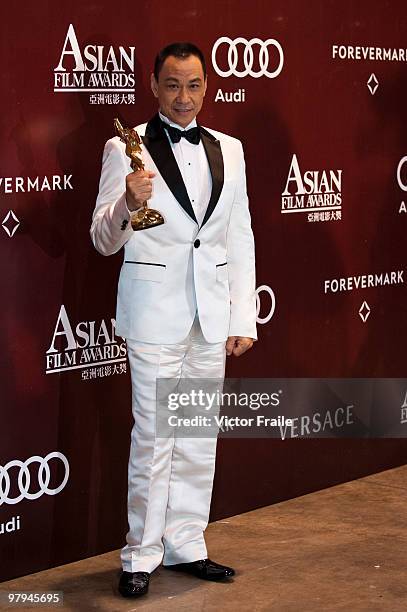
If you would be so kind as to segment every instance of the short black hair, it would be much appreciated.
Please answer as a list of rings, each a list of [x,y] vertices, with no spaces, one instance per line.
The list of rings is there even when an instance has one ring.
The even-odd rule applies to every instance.
[[[176,42],[165,47],[156,55],[154,66],[154,75],[157,82],[158,80],[159,74],[164,63],[168,56],[172,56],[179,58],[187,58],[192,55],[198,57],[202,65],[204,76],[206,79],[206,67],[204,55],[200,49],[194,44],[187,42]]]

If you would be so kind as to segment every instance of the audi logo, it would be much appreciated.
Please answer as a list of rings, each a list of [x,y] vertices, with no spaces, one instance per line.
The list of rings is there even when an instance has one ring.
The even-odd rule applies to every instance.
[[[57,495],[65,486],[69,477],[69,464],[67,458],[61,452],[51,452],[44,458],[37,456],[33,456],[24,462],[19,460],[12,460],[2,467],[0,464],[0,507],[3,503],[8,504],[16,504],[24,499],[28,499],[32,500],[37,499],[44,494],[51,495]],[[50,488],[49,485],[51,477],[50,462],[53,459],[58,459],[62,462],[65,472],[62,482],[56,488]],[[10,472],[11,468],[19,468],[17,483],[19,494],[15,497],[9,497],[11,482]],[[38,491],[30,492],[31,476],[29,468],[30,464],[38,464]]]
[[[404,156],[400,161],[398,165],[397,172],[397,179],[400,189],[404,191],[407,191],[407,185],[403,182],[402,177],[402,172],[404,164],[407,162],[407,156]]]
[[[256,290],[256,307],[257,323],[262,324],[266,324],[272,317],[274,313],[275,309],[276,302],[274,293],[272,289],[266,285],[260,285]],[[260,292],[265,292],[269,295],[271,299],[271,303],[269,313],[264,317],[259,317],[261,307],[260,296]]]
[[[215,43],[212,50],[212,64],[217,74],[222,77],[236,76],[240,78],[248,76],[256,78],[263,76],[270,78],[276,78],[282,70],[284,62],[284,55],[282,47],[278,41],[274,39],[268,39],[264,42],[258,38],[252,38],[251,40],[241,37],[233,39],[225,36],[218,39]],[[229,70],[221,70],[218,65],[216,56],[219,48],[222,44],[228,45],[228,53],[227,58]],[[268,71],[270,59],[269,47],[274,47],[278,54],[279,60],[277,68],[273,71]],[[244,70],[237,70],[239,58],[238,45],[244,45],[243,60]],[[254,54],[253,47],[258,48],[258,58],[259,70],[253,70],[254,60]]]

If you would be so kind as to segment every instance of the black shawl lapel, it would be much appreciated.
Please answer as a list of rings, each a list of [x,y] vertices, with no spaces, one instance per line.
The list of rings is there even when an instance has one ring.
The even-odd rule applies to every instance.
[[[218,201],[223,187],[224,179],[224,169],[223,158],[219,140],[218,140],[211,134],[208,131],[201,127],[201,135],[202,141],[207,157],[212,178],[212,190],[210,199],[201,227],[207,222],[213,212]]]
[[[174,196],[188,215],[190,216],[192,220],[198,223],[178,166],[166,134],[161,125],[161,121],[157,113],[147,124],[145,135],[142,140],[150,154],[164,180]]]

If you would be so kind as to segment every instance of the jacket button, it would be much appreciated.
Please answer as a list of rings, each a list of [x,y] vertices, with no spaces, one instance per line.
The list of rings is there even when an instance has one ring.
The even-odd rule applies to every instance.
[[[200,240],[198,239],[197,238],[194,242],[194,246],[195,248],[199,248],[200,244]]]

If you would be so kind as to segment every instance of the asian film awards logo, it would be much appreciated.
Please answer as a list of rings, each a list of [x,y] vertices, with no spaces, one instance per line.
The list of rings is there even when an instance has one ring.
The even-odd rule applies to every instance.
[[[90,104],[135,104],[135,46],[126,47],[120,46],[116,49],[111,45],[105,45],[96,43],[81,45],[76,34],[74,26],[70,23],[61,51],[58,62],[54,69],[53,87],[54,93],[64,93],[71,92],[91,94],[89,100]]]
[[[309,222],[330,221],[342,220],[342,170],[312,170],[302,171],[296,154],[293,154],[286,183],[281,199],[281,213],[285,214],[298,213],[305,213]]]
[[[126,359],[127,351],[126,342],[121,338],[115,336],[115,319],[96,321],[82,321],[73,326],[70,320],[66,308],[62,305],[59,312],[49,348],[46,352],[46,374],[60,373],[75,370],[81,370],[82,380],[88,380],[107,377],[116,374],[126,373]]]

